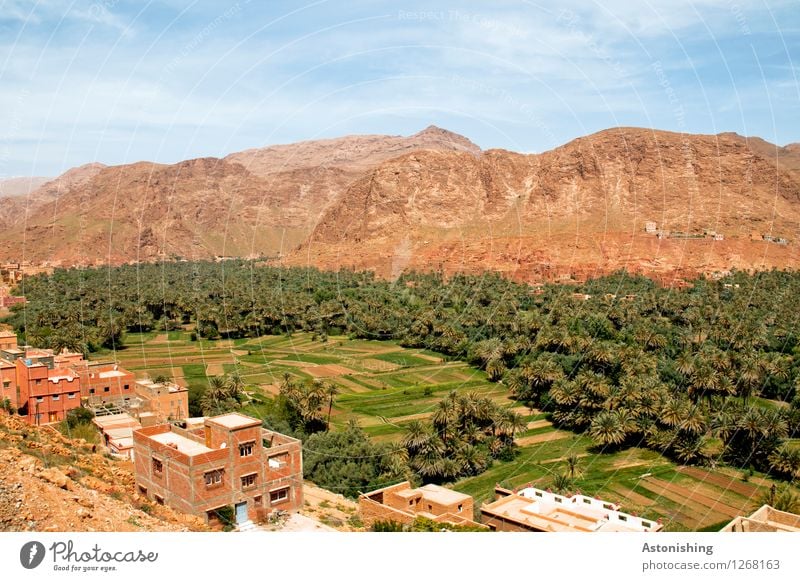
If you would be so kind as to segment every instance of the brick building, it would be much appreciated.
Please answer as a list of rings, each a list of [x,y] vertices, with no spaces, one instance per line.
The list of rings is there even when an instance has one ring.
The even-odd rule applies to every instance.
[[[135,395],[138,399],[133,409],[136,413],[149,412],[162,420],[183,419],[188,417],[188,389],[172,382],[156,383],[149,379],[136,380],[134,385]]]
[[[371,526],[377,521],[392,521],[404,524],[410,524],[418,517],[424,517],[439,522],[461,525],[478,525],[472,520],[474,503],[471,496],[432,484],[425,485],[419,488],[412,489],[409,481],[400,483],[359,496],[359,516],[366,526]]]
[[[82,397],[87,398],[89,404],[94,405],[103,404],[131,398],[135,392],[135,377],[133,373],[113,363],[104,363],[87,361],[81,358],[67,363],[80,375]]]
[[[214,520],[216,511],[224,507],[233,507],[236,523],[240,525],[247,522],[264,520],[273,510],[296,511],[302,506],[302,448],[299,440],[262,428],[259,420],[237,413],[230,413],[206,419],[199,428],[182,429],[169,424],[146,427],[133,432],[136,483],[140,493],[157,502],[166,504],[178,510]]]
[[[497,486],[495,490],[497,500],[481,507],[482,523],[497,531],[524,532],[655,532],[661,530],[662,524],[633,515],[621,512],[617,504],[579,494],[566,496],[530,487],[515,492]]]
[[[0,375],[2,379],[2,397],[9,400],[12,407],[21,415],[26,417],[28,423],[35,425],[63,421],[69,411],[80,406],[80,379],[73,370],[55,366],[52,356],[35,352],[22,353],[17,349],[2,350],[3,359],[0,363]]]

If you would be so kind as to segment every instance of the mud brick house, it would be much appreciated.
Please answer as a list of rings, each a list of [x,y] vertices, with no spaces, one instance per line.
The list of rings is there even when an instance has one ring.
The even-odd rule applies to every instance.
[[[185,429],[169,424],[146,427],[133,432],[136,483],[140,493],[157,502],[166,504],[180,511],[214,520],[220,508],[233,507],[236,524],[262,520],[275,511],[297,511],[302,505],[302,452],[299,440],[262,428],[259,420],[237,413],[231,413],[206,419],[198,428]]]
[[[366,526],[371,526],[377,521],[391,521],[403,524],[410,524],[418,517],[424,517],[439,522],[460,525],[473,525],[480,524],[473,521],[473,509],[474,503],[472,497],[437,485],[429,484],[413,489],[408,481],[363,494],[359,498],[359,516]]]
[[[497,531],[526,532],[657,532],[663,528],[660,523],[622,512],[619,506],[613,503],[579,494],[566,496],[530,487],[515,492],[497,486],[495,490],[497,501],[481,506],[482,523]]]

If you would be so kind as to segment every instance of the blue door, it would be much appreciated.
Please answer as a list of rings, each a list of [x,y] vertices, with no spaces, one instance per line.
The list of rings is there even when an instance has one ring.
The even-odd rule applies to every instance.
[[[242,502],[244,503],[239,503],[235,505],[236,513],[236,523],[240,524],[244,523],[248,521],[247,506],[247,502]]]

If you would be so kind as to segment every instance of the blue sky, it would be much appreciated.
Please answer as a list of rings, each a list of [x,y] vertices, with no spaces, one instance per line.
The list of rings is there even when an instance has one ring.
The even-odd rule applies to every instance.
[[[499,147],[526,152],[545,151],[579,136],[613,126],[638,126],[694,133],[734,131],[782,144],[800,141],[800,5],[797,0],[773,1],[719,0],[627,0],[538,2],[495,0],[491,2],[397,1],[220,1],[0,0],[0,177],[57,174],[73,166],[94,161],[115,164],[146,160],[169,162],[200,156],[219,156],[250,147],[358,133],[411,134],[432,123],[463,134],[485,148]]]

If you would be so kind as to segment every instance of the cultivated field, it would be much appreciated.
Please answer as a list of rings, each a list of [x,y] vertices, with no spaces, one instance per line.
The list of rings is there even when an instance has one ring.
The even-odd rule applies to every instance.
[[[398,440],[407,422],[429,416],[440,399],[452,390],[479,392],[527,417],[528,429],[518,436],[520,453],[512,462],[497,462],[483,474],[457,482],[454,487],[475,497],[477,506],[492,498],[496,482],[512,488],[528,483],[547,488],[556,474],[567,472],[567,456],[576,455],[579,459],[574,488],[620,503],[624,510],[664,522],[667,530],[717,530],[735,516],[754,510],[759,496],[768,490],[770,482],[756,477],[743,481],[743,472],[727,469],[710,470],[677,466],[654,451],[635,448],[610,454],[596,453],[589,438],[554,428],[541,412],[528,409],[509,399],[504,386],[487,381],[485,373],[460,362],[446,361],[436,353],[415,349],[405,349],[393,343],[331,337],[323,344],[307,334],[215,341],[191,341],[188,332],[175,331],[168,333],[128,334],[123,350],[99,354],[98,359],[114,359],[140,376],[163,374],[194,390],[203,389],[209,377],[238,369],[252,387],[256,401],[276,393],[284,375],[299,378],[319,378],[337,385],[340,391],[332,415],[333,426],[342,426],[353,418],[376,440]],[[245,411],[257,416],[257,405]]]

